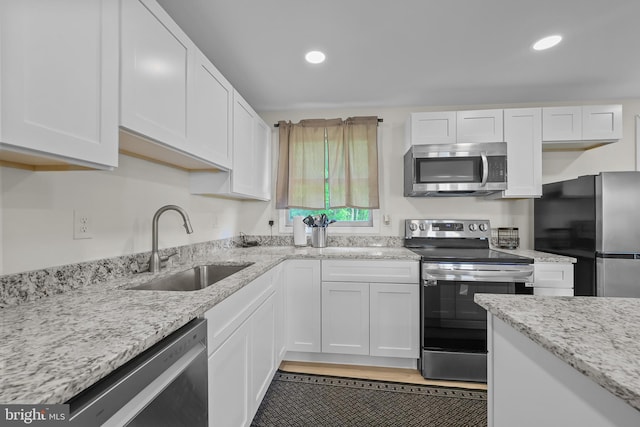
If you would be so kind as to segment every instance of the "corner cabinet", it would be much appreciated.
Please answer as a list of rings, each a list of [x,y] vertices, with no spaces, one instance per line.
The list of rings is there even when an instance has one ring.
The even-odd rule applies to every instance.
[[[17,0],[3,0],[0,4],[0,87],[2,94],[0,109],[0,164],[35,169],[54,169],[72,165],[101,169],[112,169],[118,165],[118,146],[119,18],[120,0],[100,0],[44,2]]]
[[[190,189],[192,194],[219,195],[247,199],[253,199],[267,201],[271,199],[271,131],[269,127],[258,115],[236,90],[233,97],[233,159],[231,171],[210,173],[204,172],[194,172],[190,174]]]
[[[121,38],[121,111],[120,124],[122,128],[120,145],[123,153],[145,158],[189,170],[227,170],[231,164],[231,114],[232,88],[229,83],[155,0],[122,0]]]
[[[544,150],[587,149],[614,142],[622,138],[622,105],[586,105],[584,106],[550,107],[543,108],[543,128],[542,137]]]

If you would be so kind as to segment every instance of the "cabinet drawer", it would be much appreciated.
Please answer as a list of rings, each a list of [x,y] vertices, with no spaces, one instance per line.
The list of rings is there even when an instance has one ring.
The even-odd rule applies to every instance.
[[[377,283],[418,283],[419,279],[419,263],[416,261],[398,261],[394,260],[386,261],[378,261],[360,260],[346,261],[322,260],[322,281],[362,282]]]
[[[267,272],[221,302],[205,313],[205,317],[208,322],[208,334],[207,338],[208,354],[212,354],[259,306],[264,301],[274,292],[274,287],[271,280],[272,272]]]
[[[534,288],[568,288],[572,289],[574,286],[574,275],[573,264],[569,263],[534,263]]]

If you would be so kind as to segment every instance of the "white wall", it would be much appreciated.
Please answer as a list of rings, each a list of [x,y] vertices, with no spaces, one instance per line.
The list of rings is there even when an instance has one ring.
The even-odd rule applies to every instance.
[[[278,220],[274,202],[244,201],[189,195],[187,172],[125,156],[120,156],[120,167],[112,172],[88,171],[36,172],[0,167],[0,275],[145,251],[151,248],[151,220],[155,211],[164,204],[176,204],[186,209],[190,216],[195,233],[187,236],[176,212],[166,212],[160,220],[160,248],[230,237],[241,231],[250,234],[270,234],[269,219]],[[409,112],[502,107],[527,107],[531,104],[457,107],[356,109],[270,112],[261,114],[269,125],[281,120],[297,121],[304,118],[323,118],[376,115],[385,119],[381,124],[380,169],[381,213],[391,215],[392,226],[381,226],[380,235],[403,236],[402,221],[407,218],[434,217],[489,218],[493,226],[515,226],[520,228],[521,247],[530,248],[533,244],[533,202],[529,200],[496,201],[479,198],[403,198],[403,165],[404,125]],[[624,139],[618,143],[583,152],[551,152],[543,154],[543,181],[548,182],[606,170],[631,170],[635,168],[635,115],[640,114],[640,100],[596,100],[593,104],[622,103],[624,112]],[[94,238],[89,240],[73,240],[73,209],[89,211],[93,220]],[[274,183],[278,148],[274,145]],[[278,234],[277,224],[272,233]]]
[[[410,112],[470,109],[530,107],[543,104],[515,104],[509,105],[448,106],[422,108],[374,108],[268,112],[261,115],[270,125],[281,120],[290,120],[294,122],[308,118],[327,118],[376,115],[384,120],[379,127],[381,134],[380,157],[380,188],[381,214],[391,215],[392,226],[381,226],[380,235],[403,236],[403,220],[409,218],[436,218],[489,219],[493,227],[514,226],[519,228],[522,248],[533,248],[533,200],[491,200],[470,197],[454,198],[404,198],[403,193],[403,166],[405,122]],[[594,173],[604,170],[631,170],[635,168],[635,115],[640,113],[640,100],[599,100],[582,104],[599,104],[622,103],[624,113],[624,139],[617,143],[586,151],[543,153],[543,182],[549,182]],[[248,206],[241,212],[246,233],[265,234],[270,233],[268,219],[278,220],[273,201],[266,210],[261,206]],[[579,102],[544,104],[545,105],[581,105]],[[277,148],[274,143],[274,169],[277,164]],[[277,225],[272,232],[277,235]]]
[[[36,172],[4,167],[0,168],[0,183],[1,189],[0,216],[4,230],[2,235],[3,269],[0,273],[5,274],[147,251],[151,250],[151,221],[156,210],[166,204],[175,204],[184,208],[190,216],[194,231],[190,236],[185,233],[179,213],[169,211],[163,214],[159,223],[159,247],[163,248],[230,237],[238,233],[238,215],[242,202],[225,199],[190,195],[188,189],[188,172],[125,156],[120,156],[120,166],[113,172],[93,171]],[[95,237],[85,240],[73,240],[73,214],[75,208],[90,212]]]

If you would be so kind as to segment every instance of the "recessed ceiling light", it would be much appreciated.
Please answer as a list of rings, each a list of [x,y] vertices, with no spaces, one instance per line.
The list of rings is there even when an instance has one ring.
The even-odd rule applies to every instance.
[[[324,62],[326,57],[324,53],[320,51],[311,51],[307,53],[306,53],[305,57],[306,61],[312,64],[319,64],[323,62]]]
[[[562,40],[562,36],[558,35],[553,35],[541,39],[536,42],[533,46],[533,49],[538,51],[543,50],[545,50],[555,46],[556,45]]]

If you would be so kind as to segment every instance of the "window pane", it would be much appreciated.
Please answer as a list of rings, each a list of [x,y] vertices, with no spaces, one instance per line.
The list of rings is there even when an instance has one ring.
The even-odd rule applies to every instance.
[[[293,217],[297,216],[301,216],[305,217],[309,215],[318,216],[324,213],[330,220],[334,218],[337,222],[331,226],[372,226],[372,211],[368,209],[342,208],[337,208],[335,209],[314,210],[296,209],[289,209],[289,213],[286,221],[287,225],[291,225]]]

